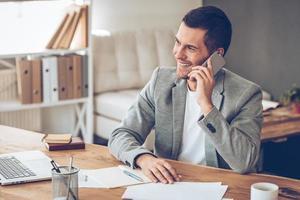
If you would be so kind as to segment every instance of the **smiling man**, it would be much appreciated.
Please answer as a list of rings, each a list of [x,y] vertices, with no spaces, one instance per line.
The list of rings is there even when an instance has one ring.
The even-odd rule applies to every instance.
[[[213,6],[195,8],[184,16],[175,39],[175,43],[173,51],[178,67],[157,67],[153,73],[151,79],[141,92],[137,100],[128,111],[120,126],[110,135],[109,146],[111,153],[128,165],[134,168],[141,168],[145,175],[155,182],[172,183],[181,179],[176,171],[165,159],[179,160],[191,163],[231,169],[240,173],[255,171],[260,149],[260,134],[262,123],[262,94],[259,86],[235,74],[224,68],[220,70],[214,75],[212,63],[209,57],[212,53],[217,52],[221,55],[225,54],[230,44],[231,38],[231,23],[223,11]],[[153,127],[155,131],[155,138],[154,153],[146,149],[142,145]],[[201,65],[208,59],[207,67]]]

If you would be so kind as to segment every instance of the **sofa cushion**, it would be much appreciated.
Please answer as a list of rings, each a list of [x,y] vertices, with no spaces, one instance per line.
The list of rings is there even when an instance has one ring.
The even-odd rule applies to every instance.
[[[171,66],[176,64],[174,57],[172,54],[172,50],[174,43],[175,31],[169,30],[140,30],[133,32],[121,32],[113,33],[108,36],[98,36],[94,35],[92,40],[93,44],[94,84],[94,92],[99,93],[108,91],[128,89],[141,88],[147,83],[155,67],[166,65]]]
[[[122,90],[120,91],[108,92],[100,94],[95,96],[95,106],[94,111],[95,109],[96,114],[118,121],[121,121],[124,116],[129,108],[134,102],[140,90]]]

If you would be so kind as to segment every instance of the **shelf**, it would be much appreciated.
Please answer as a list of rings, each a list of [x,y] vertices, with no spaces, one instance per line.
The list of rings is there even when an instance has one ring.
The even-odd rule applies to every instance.
[[[3,1],[10,2],[42,1],[69,1],[70,5],[74,3],[83,3],[88,4],[88,17],[87,22],[88,28],[87,33],[89,46],[87,48],[69,49],[47,49],[43,46],[38,45],[34,45],[34,47],[29,47],[15,44],[15,45],[8,48],[2,48],[0,51],[0,60],[4,60],[3,63],[7,62],[3,59],[15,59],[17,60],[23,58],[29,59],[34,59],[39,57],[50,56],[59,56],[77,53],[82,55],[86,55],[88,68],[87,72],[88,82],[89,87],[88,90],[88,96],[83,98],[75,99],[64,100],[53,102],[46,103],[26,104],[22,104],[19,100],[4,101],[0,101],[0,112],[9,112],[43,108],[61,106],[69,105],[73,105],[74,109],[75,120],[74,124],[69,124],[63,125],[73,129],[72,134],[75,136],[82,135],[85,142],[89,143],[93,143],[93,70],[92,41],[91,32],[92,0],[82,0],[78,1],[70,0],[5,0]],[[64,117],[63,115],[56,118],[50,117],[50,119],[54,121],[59,123],[61,118]],[[15,65],[9,65],[10,61],[7,66],[14,69]],[[68,3],[62,6],[68,8]],[[17,34],[22,34],[22,32]]]
[[[89,48],[82,48],[80,49],[48,49],[38,50],[24,51],[6,52],[5,53],[1,52],[0,53],[0,59],[13,58],[18,57],[37,56],[42,56],[57,55],[61,55],[70,54],[74,53],[81,52],[87,53],[88,49]]]
[[[21,110],[34,109],[48,107],[57,106],[70,105],[79,103],[83,103],[88,102],[88,97],[85,98],[75,99],[56,101],[58,102],[43,103],[35,104],[20,104],[22,103],[16,100],[10,101],[0,101],[0,112],[6,112],[17,111]]]

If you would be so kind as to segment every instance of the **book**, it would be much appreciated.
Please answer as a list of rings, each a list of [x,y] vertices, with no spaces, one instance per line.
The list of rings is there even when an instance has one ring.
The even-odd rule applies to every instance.
[[[49,151],[65,150],[80,149],[85,149],[85,144],[81,138],[79,137],[72,137],[71,141],[70,142],[66,144],[56,143],[48,143],[46,142],[44,143],[46,147]]]
[[[47,143],[52,143],[67,144],[71,142],[72,135],[70,134],[46,134],[43,139],[44,142]]]

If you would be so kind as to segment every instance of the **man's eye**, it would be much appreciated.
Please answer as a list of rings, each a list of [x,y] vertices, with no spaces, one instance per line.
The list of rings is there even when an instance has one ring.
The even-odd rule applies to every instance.
[[[197,50],[193,47],[188,46],[188,48],[187,46],[188,50],[193,51]]]

